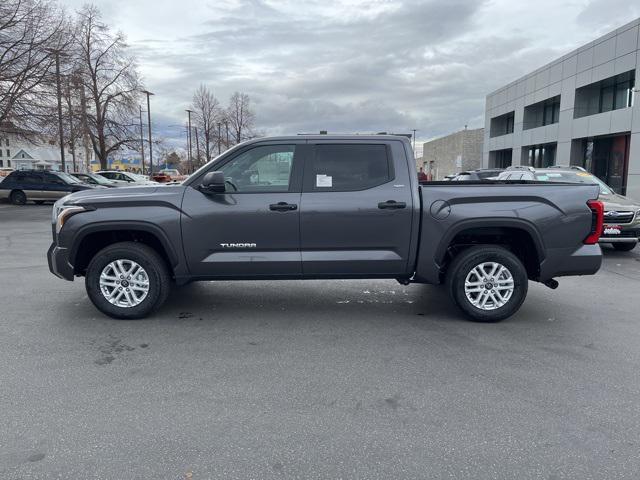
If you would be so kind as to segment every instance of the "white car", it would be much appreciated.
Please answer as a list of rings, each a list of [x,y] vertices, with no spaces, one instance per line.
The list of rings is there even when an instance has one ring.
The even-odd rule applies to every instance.
[[[153,181],[145,179],[143,176],[127,172],[115,170],[109,171],[99,171],[95,173],[102,176],[112,181],[121,185],[141,185],[152,184],[156,185],[158,183]]]

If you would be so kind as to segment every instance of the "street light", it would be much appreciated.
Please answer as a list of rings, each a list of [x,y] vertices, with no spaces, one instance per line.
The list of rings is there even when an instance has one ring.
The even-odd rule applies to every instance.
[[[150,177],[153,173],[153,154],[152,141],[151,124],[150,101],[150,96],[155,94],[147,90],[141,90],[142,93],[146,94],[147,98],[148,127],[149,147],[150,164],[149,173]],[[143,163],[144,165],[144,158]]]
[[[193,171],[192,151],[191,122],[191,116],[192,110],[187,109],[186,111],[188,114],[188,155],[189,167],[191,171],[192,173]]]
[[[142,109],[140,105],[139,107],[139,112],[140,130],[141,152],[142,162],[141,160],[142,168],[142,175],[146,174],[145,173],[145,168],[144,163],[145,165],[144,148],[143,126],[142,117]],[[150,148],[151,150],[151,146],[150,144]]]
[[[414,159],[416,156],[416,132],[418,131],[417,129],[413,129],[413,143]]]

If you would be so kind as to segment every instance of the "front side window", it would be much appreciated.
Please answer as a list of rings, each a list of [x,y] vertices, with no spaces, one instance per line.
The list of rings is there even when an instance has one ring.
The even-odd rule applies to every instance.
[[[309,169],[311,177],[311,191],[354,191],[368,189],[389,182],[394,178],[393,171],[387,152],[387,147],[382,144],[376,144],[368,145],[364,144],[352,145],[346,144],[326,145],[316,145],[316,152]]]
[[[219,169],[224,173],[227,191],[231,192],[250,193],[285,192],[289,190],[296,145],[264,145],[253,148],[238,155]]]
[[[47,173],[45,176],[45,182],[51,184],[60,185],[64,185],[65,183],[62,179],[54,174]]]

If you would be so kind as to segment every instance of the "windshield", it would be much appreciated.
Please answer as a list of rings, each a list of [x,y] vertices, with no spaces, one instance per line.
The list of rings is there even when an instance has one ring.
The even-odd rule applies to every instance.
[[[535,174],[535,179],[539,181],[558,182],[578,183],[595,184],[599,186],[601,194],[609,195],[613,193],[611,189],[603,182],[592,174],[581,171],[552,171],[554,172],[546,171],[537,171]]]
[[[94,181],[98,184],[105,185],[110,185],[114,183],[100,175],[90,174],[86,174],[86,177],[88,177]]]
[[[64,172],[56,172],[56,175],[61,178],[66,182],[70,184],[74,184],[83,183],[75,177],[71,175]]]

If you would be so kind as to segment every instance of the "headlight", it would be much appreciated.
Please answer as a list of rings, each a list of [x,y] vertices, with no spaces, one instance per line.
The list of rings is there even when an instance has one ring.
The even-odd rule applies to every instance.
[[[87,210],[84,206],[70,205],[58,205],[58,201],[54,205],[52,215],[52,221],[55,225],[56,234],[58,234],[64,225],[67,220],[73,215]]]

